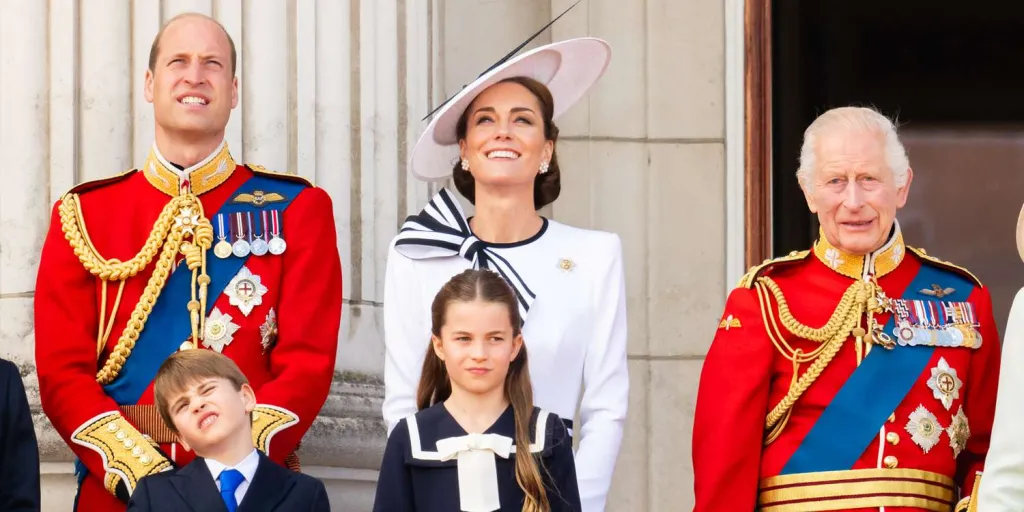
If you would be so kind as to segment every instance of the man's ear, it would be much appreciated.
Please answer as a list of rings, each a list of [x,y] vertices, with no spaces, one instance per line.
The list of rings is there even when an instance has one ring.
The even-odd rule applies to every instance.
[[[152,103],[154,99],[154,93],[153,89],[154,85],[154,74],[151,70],[147,69],[144,76],[144,96],[147,102]]]

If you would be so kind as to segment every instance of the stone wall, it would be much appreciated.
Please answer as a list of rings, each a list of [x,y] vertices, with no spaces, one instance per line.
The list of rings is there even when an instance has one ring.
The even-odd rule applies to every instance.
[[[67,510],[73,495],[70,453],[40,413],[33,357],[32,297],[38,258],[51,204],[73,184],[110,175],[141,163],[152,142],[153,115],[141,92],[150,42],[163,21],[184,10],[212,14],[224,23],[239,47],[241,98],[227,131],[235,158],[309,177],[333,196],[345,279],[343,322],[333,392],[302,447],[305,469],[329,482],[333,502],[347,510],[369,510],[384,437],[380,411],[383,358],[381,310],[386,249],[402,218],[423,206],[432,189],[408,177],[405,161],[427,112],[573,2],[565,0],[279,0],[254,3],[237,0],[51,0],[47,2],[0,1],[0,182],[0,357],[11,358],[21,366],[34,411],[44,464],[45,510]],[[608,510],[682,510],[692,504],[689,448],[694,394],[702,360],[715,329],[727,286],[727,234],[725,14],[732,0],[586,0],[530,46],[585,34],[605,38],[613,45],[613,61],[599,86],[561,121],[562,198],[543,212],[569,224],[618,232],[624,241],[629,311],[630,415]]]

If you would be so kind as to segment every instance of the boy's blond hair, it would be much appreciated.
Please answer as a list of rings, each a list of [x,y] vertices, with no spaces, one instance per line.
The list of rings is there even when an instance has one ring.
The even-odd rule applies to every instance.
[[[182,392],[197,381],[208,378],[223,378],[231,382],[237,392],[245,384],[249,384],[247,379],[236,364],[228,357],[211,350],[199,349],[193,349],[176,352],[166,359],[157,372],[154,382],[154,397],[158,411],[163,421],[171,431],[177,434],[178,430],[171,419],[169,399],[175,395]]]

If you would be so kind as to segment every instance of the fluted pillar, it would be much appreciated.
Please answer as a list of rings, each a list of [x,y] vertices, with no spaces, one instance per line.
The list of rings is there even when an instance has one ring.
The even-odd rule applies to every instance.
[[[388,244],[403,217],[426,202],[427,187],[405,179],[408,143],[417,137],[431,98],[432,20],[433,4],[403,0],[306,0],[259,2],[237,0],[53,0],[46,2],[1,1],[0,9],[0,152],[3,156],[0,193],[0,357],[12,359],[22,368],[36,420],[44,468],[44,510],[67,510],[73,497],[72,455],[40,412],[34,361],[32,301],[39,256],[53,203],[74,184],[115,174],[141,164],[152,144],[154,117],[143,91],[151,44],[162,23],[185,11],[212,15],[223,24],[237,46],[240,101],[228,125],[226,137],[237,160],[310,178],[332,196],[345,281],[343,321],[334,382],[328,402],[302,444],[304,469],[326,480],[333,499],[368,508],[384,441],[384,427],[379,415],[383,361],[381,309],[384,267]]]

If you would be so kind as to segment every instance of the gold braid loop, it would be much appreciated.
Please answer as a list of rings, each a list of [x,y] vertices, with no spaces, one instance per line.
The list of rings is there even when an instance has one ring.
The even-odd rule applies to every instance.
[[[203,251],[212,247],[214,238],[214,230],[211,222],[203,214],[200,218],[200,223],[195,229],[195,233],[193,239],[195,244],[202,248]]]
[[[864,286],[871,283],[856,281],[847,289],[829,320],[820,328],[812,328],[801,323],[795,319],[790,310],[787,302],[778,284],[768,277],[762,277],[758,279],[758,286],[764,285],[771,292],[778,305],[779,317],[785,328],[798,337],[811,341],[824,342],[832,338],[837,332],[848,314],[854,302],[862,304],[866,301],[868,291]]]
[[[188,305],[192,317],[193,337],[198,339],[197,329],[202,320],[198,318],[200,306],[205,306],[205,293],[209,278],[205,272],[205,252],[211,245],[214,237],[212,225],[204,216],[201,202],[198,197],[189,192],[172,198],[163,209],[143,247],[137,255],[125,262],[103,258],[90,240],[83,218],[79,197],[75,194],[68,194],[62,200],[59,210],[63,233],[85,269],[104,283],[108,281],[123,281],[135,276],[147,268],[159,251],[159,257],[140,299],[133,309],[113,350],[96,376],[96,381],[103,385],[108,384],[116,378],[130,355],[169,276],[179,252],[185,256],[186,264],[193,272],[193,299]],[[196,300],[195,284],[198,280],[200,300]],[[186,235],[191,236],[191,242],[183,242]],[[105,300],[100,309],[106,312]],[[196,212],[198,212],[198,223],[194,223]],[[186,217],[190,220],[187,226],[183,222]],[[117,308],[115,303],[111,324]],[[104,342],[102,332],[98,342]]]
[[[154,305],[159,296],[172,268],[174,259],[181,244],[181,231],[176,231],[166,242],[152,274],[139,301],[134,308],[116,345],[101,370],[97,373],[96,380],[102,385],[108,384],[116,378],[132,351],[146,323]]]
[[[770,431],[767,438],[768,443],[777,438],[785,424],[793,405],[820,375],[840,350],[844,343],[859,325],[863,314],[869,310],[869,301],[875,299],[878,289],[874,282],[866,281],[855,281],[844,293],[832,316],[824,327],[815,329],[801,323],[792,316],[782,291],[774,281],[767,277],[760,277],[755,285],[761,305],[763,319],[766,331],[781,354],[793,363],[794,378],[786,395],[766,417],[765,428]],[[779,316],[784,327],[798,337],[824,344],[807,355],[800,349],[794,349],[786,343],[783,335],[778,329],[770,310],[769,293],[778,305]],[[800,363],[814,361],[804,374],[797,378]]]
[[[80,200],[76,194],[68,194],[62,200],[59,209],[63,232],[74,252],[87,271],[105,281],[120,281],[136,275],[147,267],[159,251],[174,224],[175,217],[181,208],[183,197],[175,197],[164,207],[142,249],[130,260],[123,262],[116,259],[106,259],[101,256],[91,242],[82,217]]]
[[[190,242],[186,242],[181,245],[180,250],[181,254],[185,257],[185,262],[188,268],[193,271],[197,270],[201,267],[203,259],[203,252],[201,247]]]

